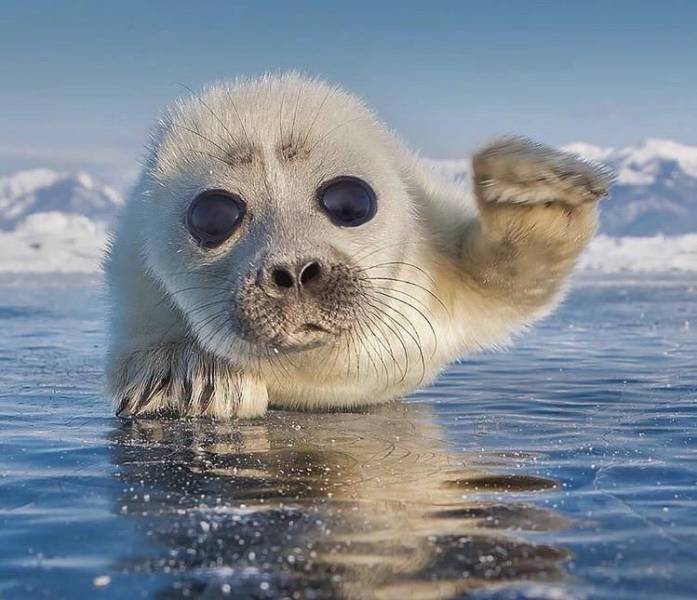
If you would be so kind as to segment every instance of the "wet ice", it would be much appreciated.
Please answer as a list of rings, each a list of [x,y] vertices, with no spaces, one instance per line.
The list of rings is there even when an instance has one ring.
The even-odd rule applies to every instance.
[[[117,421],[102,393],[103,311],[99,286],[85,279],[7,279],[0,288],[0,369],[0,597],[105,595],[277,597],[400,596],[510,598],[514,597],[691,598],[697,585],[693,540],[697,532],[697,359],[695,282],[679,278],[625,279],[579,281],[562,310],[504,352],[469,358],[452,367],[432,387],[403,402],[366,413],[303,414],[272,412],[262,421],[221,425],[191,421]]]

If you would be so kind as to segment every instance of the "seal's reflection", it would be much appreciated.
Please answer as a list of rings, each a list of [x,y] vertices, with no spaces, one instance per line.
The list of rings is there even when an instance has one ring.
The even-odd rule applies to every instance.
[[[565,524],[557,514],[500,497],[508,492],[542,490],[555,485],[547,479],[485,473],[469,467],[465,458],[447,446],[426,405],[395,404],[364,413],[311,414],[271,412],[263,421],[225,424],[190,421],[125,421],[114,433],[113,458],[123,482],[123,492],[114,507],[118,513],[138,521],[140,529],[156,549],[151,556],[124,557],[120,569],[167,573],[170,583],[161,596],[230,594],[236,597],[372,597],[449,598],[489,585],[530,580],[554,581],[563,577],[562,563],[568,554],[562,549],[521,540],[512,530],[548,530]],[[483,501],[476,491],[495,492],[496,501]]]

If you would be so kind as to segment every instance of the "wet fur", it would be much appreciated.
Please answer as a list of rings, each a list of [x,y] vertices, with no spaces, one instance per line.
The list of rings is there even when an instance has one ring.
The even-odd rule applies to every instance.
[[[268,405],[302,409],[341,409],[384,402],[403,395],[431,380],[445,364],[468,352],[504,345],[511,335],[548,313],[558,302],[575,261],[596,230],[597,200],[606,195],[610,177],[604,169],[520,138],[499,139],[476,153],[473,159],[473,194],[429,169],[354,96],[322,82],[293,74],[219,84],[174,105],[156,128],[143,175],[127,203],[105,264],[112,309],[107,381],[120,414],[170,414],[219,418],[263,416]],[[254,274],[271,260],[317,257],[340,277],[323,297],[285,314],[259,291]],[[192,197],[209,188],[225,188],[241,195],[248,204],[249,218],[221,248],[204,251],[193,242],[182,222]],[[379,195],[376,218],[353,230],[333,226],[316,204],[315,191],[324,181],[347,173],[367,180]],[[334,332],[322,345],[287,351],[282,347],[292,324],[310,318]]]

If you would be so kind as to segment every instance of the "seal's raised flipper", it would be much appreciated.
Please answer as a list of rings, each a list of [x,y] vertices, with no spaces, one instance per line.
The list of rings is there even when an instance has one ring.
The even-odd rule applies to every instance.
[[[504,138],[487,145],[473,156],[473,184],[479,217],[469,223],[463,235],[461,253],[457,259],[464,282],[459,301],[452,310],[467,322],[474,312],[484,322],[496,323],[496,331],[508,327],[511,332],[530,323],[553,308],[564,289],[567,278],[580,254],[594,234],[597,226],[597,201],[607,195],[612,176],[606,169],[573,156],[522,138]]]
[[[477,152],[473,158],[474,183],[477,196],[484,204],[535,204],[557,202],[574,207],[606,197],[612,178],[610,172],[602,166],[585,161],[575,156],[521,137],[508,137],[494,141]]]

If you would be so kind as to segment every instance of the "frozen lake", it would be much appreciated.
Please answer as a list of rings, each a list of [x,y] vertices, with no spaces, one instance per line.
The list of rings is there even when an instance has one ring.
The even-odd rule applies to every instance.
[[[474,357],[450,368],[435,385],[406,401],[363,414],[300,414],[273,412],[263,421],[224,425],[187,421],[118,421],[101,392],[104,316],[99,287],[87,279],[3,278],[0,287],[0,598],[152,597],[429,598],[600,598],[609,599],[695,598],[697,588],[697,279],[600,279],[577,282],[563,309],[521,339],[506,353]]]

